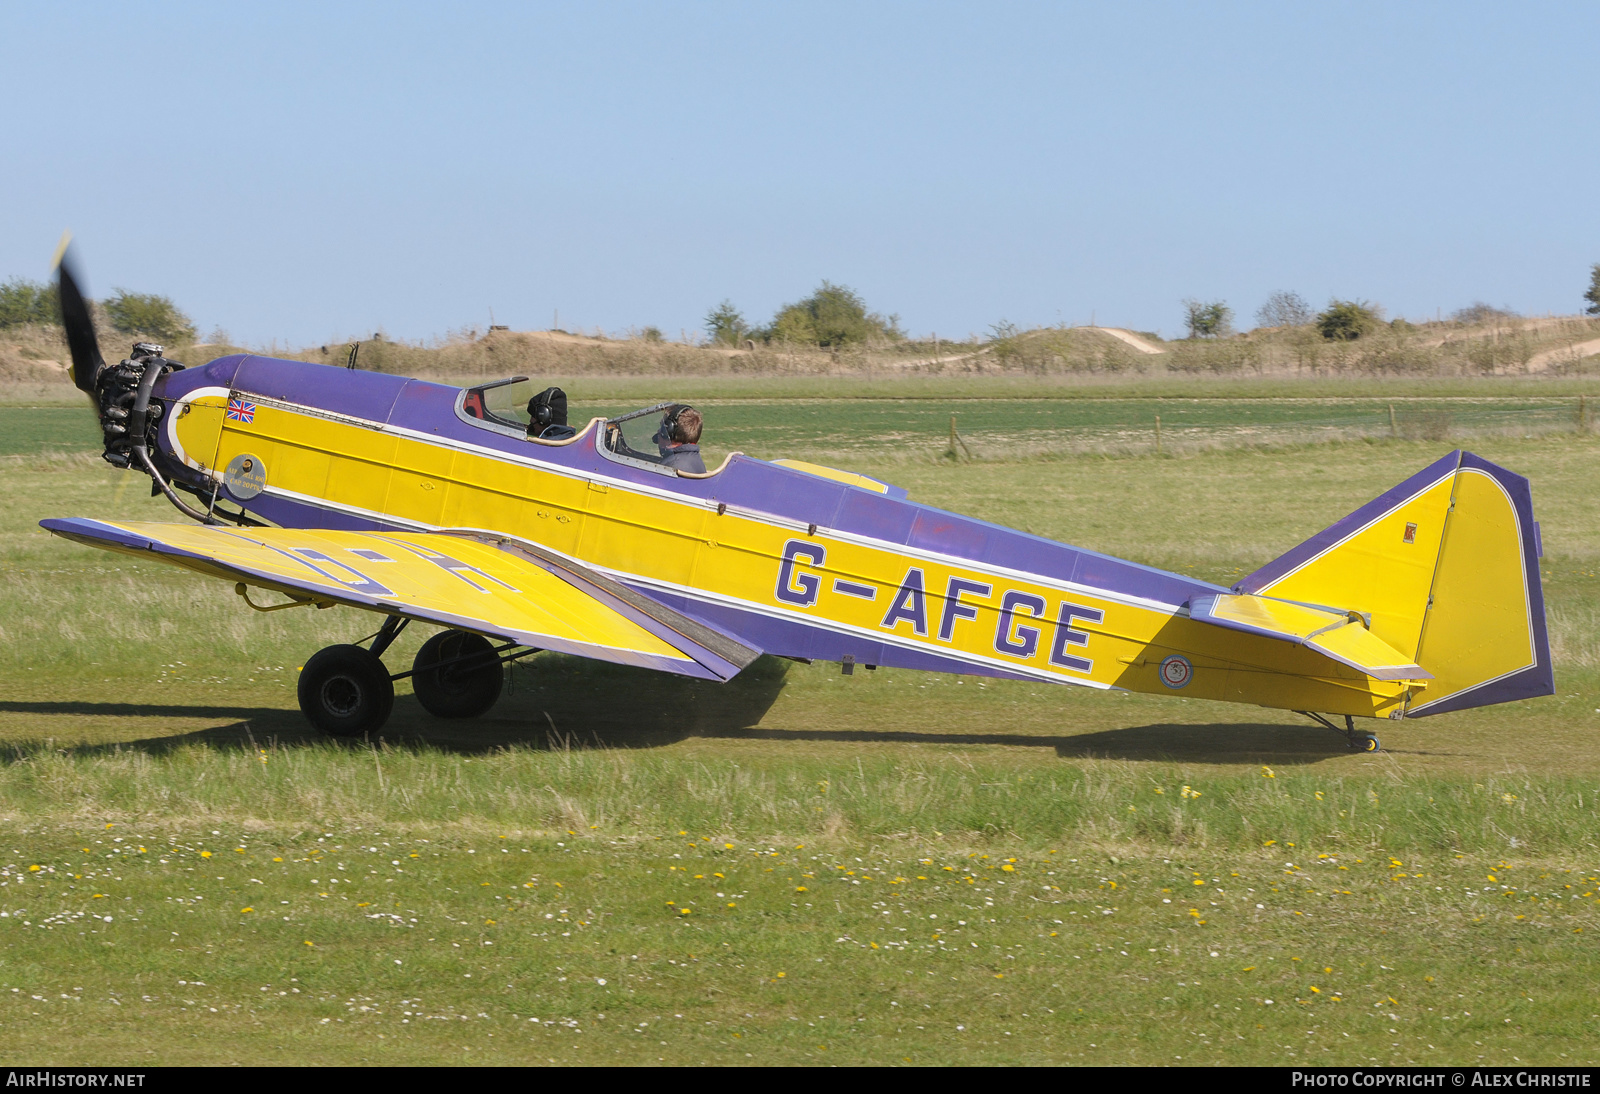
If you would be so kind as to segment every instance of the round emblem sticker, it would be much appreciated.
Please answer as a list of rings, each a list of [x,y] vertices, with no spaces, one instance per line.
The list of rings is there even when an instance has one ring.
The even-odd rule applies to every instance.
[[[265,470],[259,458],[249,454],[242,454],[233,458],[227,465],[224,475],[224,483],[229,492],[234,498],[242,501],[254,498],[265,488]]]
[[[1172,689],[1180,689],[1189,683],[1193,674],[1192,664],[1182,656],[1174,655],[1166,658],[1161,662],[1159,669],[1160,677],[1163,684]]]

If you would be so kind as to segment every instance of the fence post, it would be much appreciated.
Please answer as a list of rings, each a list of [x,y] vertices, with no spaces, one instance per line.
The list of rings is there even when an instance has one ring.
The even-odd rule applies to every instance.
[[[1161,420],[1159,415],[1155,415],[1155,422],[1156,453],[1158,456],[1162,454]]]
[[[1389,419],[1391,430],[1391,439],[1397,438],[1398,435],[1394,408],[1392,403],[1388,405]]]
[[[1586,414],[1585,397],[1581,394],[1578,398],[1577,408],[1576,431],[1581,434],[1586,432]]]

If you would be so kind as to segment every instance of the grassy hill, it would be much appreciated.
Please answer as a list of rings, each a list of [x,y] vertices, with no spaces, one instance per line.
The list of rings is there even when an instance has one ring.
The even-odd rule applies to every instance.
[[[1224,338],[1164,341],[1157,336],[1087,327],[1043,328],[960,342],[909,339],[828,350],[798,344],[747,342],[740,348],[671,342],[652,337],[607,338],[555,331],[467,333],[416,343],[376,339],[359,343],[358,367],[398,374],[437,377],[494,377],[518,374],[555,377],[699,376],[893,379],[905,376],[959,378],[1014,376],[1093,384],[1135,378],[1457,378],[1515,376],[1570,377],[1600,372],[1600,317],[1515,318],[1496,315],[1479,321],[1449,320],[1415,325],[1398,319],[1350,342],[1327,341],[1311,326],[1260,329]],[[65,348],[58,328],[27,326],[0,331],[0,383],[47,385],[67,383]],[[341,343],[295,349],[250,347],[257,352],[336,365],[346,364],[352,346]],[[168,347],[172,356],[195,363],[245,348],[218,342]],[[108,329],[100,332],[107,355],[124,352],[131,336]]]

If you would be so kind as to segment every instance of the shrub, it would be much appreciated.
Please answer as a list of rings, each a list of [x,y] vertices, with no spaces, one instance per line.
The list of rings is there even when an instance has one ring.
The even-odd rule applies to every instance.
[[[1516,312],[1508,308],[1497,308],[1480,301],[1452,313],[1452,321],[1468,325],[1479,325],[1518,317]]]
[[[1332,341],[1354,341],[1371,332],[1380,320],[1379,309],[1365,301],[1340,301],[1336,299],[1331,301],[1329,307],[1315,318],[1316,325],[1323,338]]]
[[[0,329],[29,324],[54,324],[60,321],[58,294],[55,285],[14,278],[0,285]]]
[[[900,341],[904,336],[898,327],[898,316],[883,317],[869,312],[860,296],[850,288],[824,281],[810,297],[782,308],[762,335],[767,341],[783,341],[832,348],[875,341]]]
[[[714,343],[732,346],[737,346],[749,335],[750,329],[744,318],[731,301],[727,299],[706,315],[704,326]]]
[[[1009,363],[1012,358],[1019,356],[1022,349],[1019,343],[1020,329],[1013,323],[1003,319],[990,327],[991,337],[989,341],[991,352],[1002,365]]]
[[[113,297],[103,302],[103,308],[113,327],[124,333],[148,335],[166,343],[179,343],[193,341],[196,336],[196,329],[189,317],[179,310],[170,298],[153,294],[131,293],[119,288]]]
[[[1257,312],[1256,317],[1258,325],[1264,327],[1298,327],[1311,322],[1313,314],[1309,304],[1295,292],[1280,290],[1272,293]]]
[[[1204,337],[1208,338],[1217,337],[1231,333],[1232,310],[1223,302],[1212,302],[1203,304],[1193,299],[1183,301],[1186,311],[1186,323],[1190,338]]]

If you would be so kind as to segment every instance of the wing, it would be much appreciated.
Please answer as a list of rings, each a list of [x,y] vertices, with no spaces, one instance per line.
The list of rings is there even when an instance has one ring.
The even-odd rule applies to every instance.
[[[1423,681],[1434,676],[1370,632],[1358,614],[1251,595],[1221,594],[1194,598],[1190,603],[1191,618],[1234,630],[1264,635],[1304,645],[1338,662],[1380,680]]]
[[[41,521],[49,531],[77,542],[165,562],[324,605],[343,604],[489,635],[528,646],[707,679],[727,680],[762,652],[685,616],[609,578],[524,541],[467,532],[403,533],[251,528],[104,521],[74,518]]]

